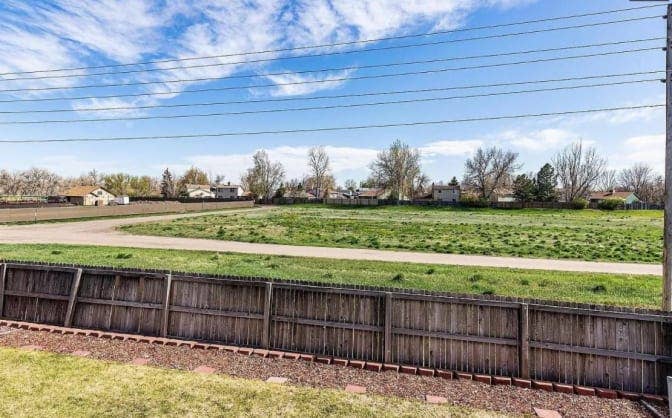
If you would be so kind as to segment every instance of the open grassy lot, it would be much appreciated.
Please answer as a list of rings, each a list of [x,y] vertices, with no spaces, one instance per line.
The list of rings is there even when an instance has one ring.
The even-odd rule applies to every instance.
[[[253,242],[303,245],[368,248],[447,253],[513,256],[540,258],[557,258],[652,263],[660,262],[662,257],[662,211],[532,210],[506,210],[395,206],[354,208],[350,207],[327,207],[314,205],[282,207],[272,211],[218,215],[121,227],[124,231],[139,234],[201,238]]]
[[[140,366],[133,366],[61,355],[2,348],[0,352],[0,379],[2,386],[0,393],[0,416],[15,417],[69,416],[177,416],[295,416],[299,417],[338,416],[470,416],[481,417],[502,415],[448,406],[433,406],[421,402],[367,395],[350,395],[334,390],[322,390],[269,384],[265,382]]]
[[[439,265],[319,259],[306,258],[192,251],[56,245],[14,245],[0,244],[0,259],[11,259],[136,268],[151,268],[205,273],[307,280],[341,284],[357,284],[476,294],[487,294],[579,302],[657,308],[661,305],[661,278],[654,276],[640,276],[527,270]]]

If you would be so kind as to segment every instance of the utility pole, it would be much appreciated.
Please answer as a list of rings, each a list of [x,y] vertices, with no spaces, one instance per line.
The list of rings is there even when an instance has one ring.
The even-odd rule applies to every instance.
[[[668,4],[667,8],[666,21],[667,31],[665,53],[666,51],[666,73],[665,77],[666,89],[666,135],[665,158],[665,184],[664,207],[664,244],[663,267],[663,294],[662,309],[665,311],[672,311],[672,253],[671,249],[672,245],[672,4]]]

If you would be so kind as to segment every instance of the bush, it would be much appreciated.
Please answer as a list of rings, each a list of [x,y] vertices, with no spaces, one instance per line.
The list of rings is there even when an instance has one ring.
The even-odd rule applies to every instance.
[[[489,201],[485,199],[469,194],[460,196],[460,204],[467,207],[484,208],[489,206]]]
[[[580,210],[585,209],[588,207],[588,201],[585,199],[581,198],[577,198],[571,201],[571,208],[576,210]]]
[[[598,204],[598,208],[604,210],[614,210],[618,208],[619,206],[624,204],[624,200],[619,198],[610,198],[602,200]]]

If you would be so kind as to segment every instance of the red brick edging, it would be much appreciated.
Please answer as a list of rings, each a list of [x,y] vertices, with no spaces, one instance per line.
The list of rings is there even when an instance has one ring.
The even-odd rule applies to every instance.
[[[407,374],[425,376],[432,376],[445,379],[460,379],[473,380],[484,384],[514,386],[522,388],[543,390],[553,392],[599,397],[609,399],[619,398],[634,401],[644,400],[663,403],[667,402],[667,398],[659,395],[634,393],[616,390],[550,382],[460,371],[420,368],[413,366],[370,362],[273,350],[258,349],[168,338],[154,337],[103,331],[90,330],[38,324],[18,321],[0,320],[0,326],[5,326],[13,328],[63,334],[79,335],[125,341],[134,341],[143,343],[211,350],[222,350],[242,355],[253,355],[273,359],[284,359],[305,361],[338,366],[347,366],[374,372],[385,372],[390,371]]]

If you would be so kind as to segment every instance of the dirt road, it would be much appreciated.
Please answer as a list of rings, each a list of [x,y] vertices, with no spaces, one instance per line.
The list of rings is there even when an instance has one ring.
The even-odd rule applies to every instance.
[[[609,273],[662,275],[662,265],[544,259],[429,253],[321,247],[250,243],[200,239],[129,235],[115,230],[117,226],[147,222],[210,215],[217,212],[197,213],[109,219],[88,221],[26,225],[0,226],[0,243],[17,243],[64,244],[195,250],[293,256],[356,260],[365,260],[433,264],[516,268],[525,269]],[[269,210],[265,208],[230,210],[224,212]]]

